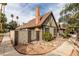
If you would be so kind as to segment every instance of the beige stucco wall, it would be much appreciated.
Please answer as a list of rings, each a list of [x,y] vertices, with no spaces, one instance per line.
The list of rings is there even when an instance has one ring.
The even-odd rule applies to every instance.
[[[18,32],[18,43],[25,44],[29,43],[28,42],[28,31],[26,30],[17,30]],[[10,37],[13,44],[14,46],[15,42],[15,31],[10,31]],[[36,40],[36,32],[33,28],[33,30],[31,30],[31,40]],[[39,38],[41,42],[42,39],[42,30],[41,28],[39,34],[40,34]]]
[[[18,31],[18,43],[25,44],[27,44],[28,40],[28,34],[27,30],[22,30]]]
[[[40,29],[40,34],[39,32],[40,36],[39,39],[42,40],[42,29]]]
[[[31,32],[31,40],[35,40],[36,38],[36,33],[35,29],[32,29]]]
[[[12,30],[10,32],[10,36],[13,46],[15,43],[15,32],[16,31]]]
[[[52,35],[53,37],[54,35],[54,28],[50,28],[49,30]]]

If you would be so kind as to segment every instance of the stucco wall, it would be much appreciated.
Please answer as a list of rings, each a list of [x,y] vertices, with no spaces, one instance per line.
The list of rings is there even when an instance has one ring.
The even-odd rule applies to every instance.
[[[42,36],[43,32],[42,34],[42,29],[40,29],[40,41],[42,41]]]
[[[18,43],[25,44],[27,44],[28,40],[28,34],[27,30],[22,30],[18,31]]]
[[[54,35],[54,28],[50,28],[49,30],[52,35],[53,37]]]
[[[33,28],[31,31],[31,40],[36,40],[36,32]]]
[[[15,32],[16,31],[12,30],[10,32],[10,37],[13,45],[16,43],[14,42],[15,40]]]

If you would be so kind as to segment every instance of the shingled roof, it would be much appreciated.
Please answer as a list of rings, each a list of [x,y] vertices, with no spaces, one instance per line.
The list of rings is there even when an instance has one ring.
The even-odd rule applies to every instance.
[[[29,22],[22,25],[16,28],[17,29],[26,29],[31,28],[40,27],[44,22],[49,15],[52,14],[54,20],[56,25],[57,25],[57,24],[54,17],[52,12],[49,12],[47,13],[42,16],[40,16],[40,21],[38,25],[36,26],[35,20],[37,19],[35,18],[33,19],[29,21]]]

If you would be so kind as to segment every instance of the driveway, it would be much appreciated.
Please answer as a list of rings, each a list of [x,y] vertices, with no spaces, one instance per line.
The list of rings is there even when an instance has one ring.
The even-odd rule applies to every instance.
[[[68,41],[65,41],[63,44],[56,49],[45,55],[49,55],[53,56],[51,55],[60,56],[67,56],[71,55],[72,52],[74,48],[73,45],[74,44]]]
[[[10,37],[6,35],[3,37],[3,38],[2,42],[0,46],[0,55],[9,56],[7,55],[12,56],[19,56],[23,54],[18,53],[13,47],[11,43]],[[8,34],[8,33],[7,32],[7,34]]]

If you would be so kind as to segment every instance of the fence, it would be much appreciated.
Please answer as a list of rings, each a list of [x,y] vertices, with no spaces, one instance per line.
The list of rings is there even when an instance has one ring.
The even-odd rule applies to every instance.
[[[27,44],[28,40],[27,42],[28,35],[27,34],[27,30],[19,30],[15,31],[10,31],[10,35],[11,39],[13,45],[22,44]]]

